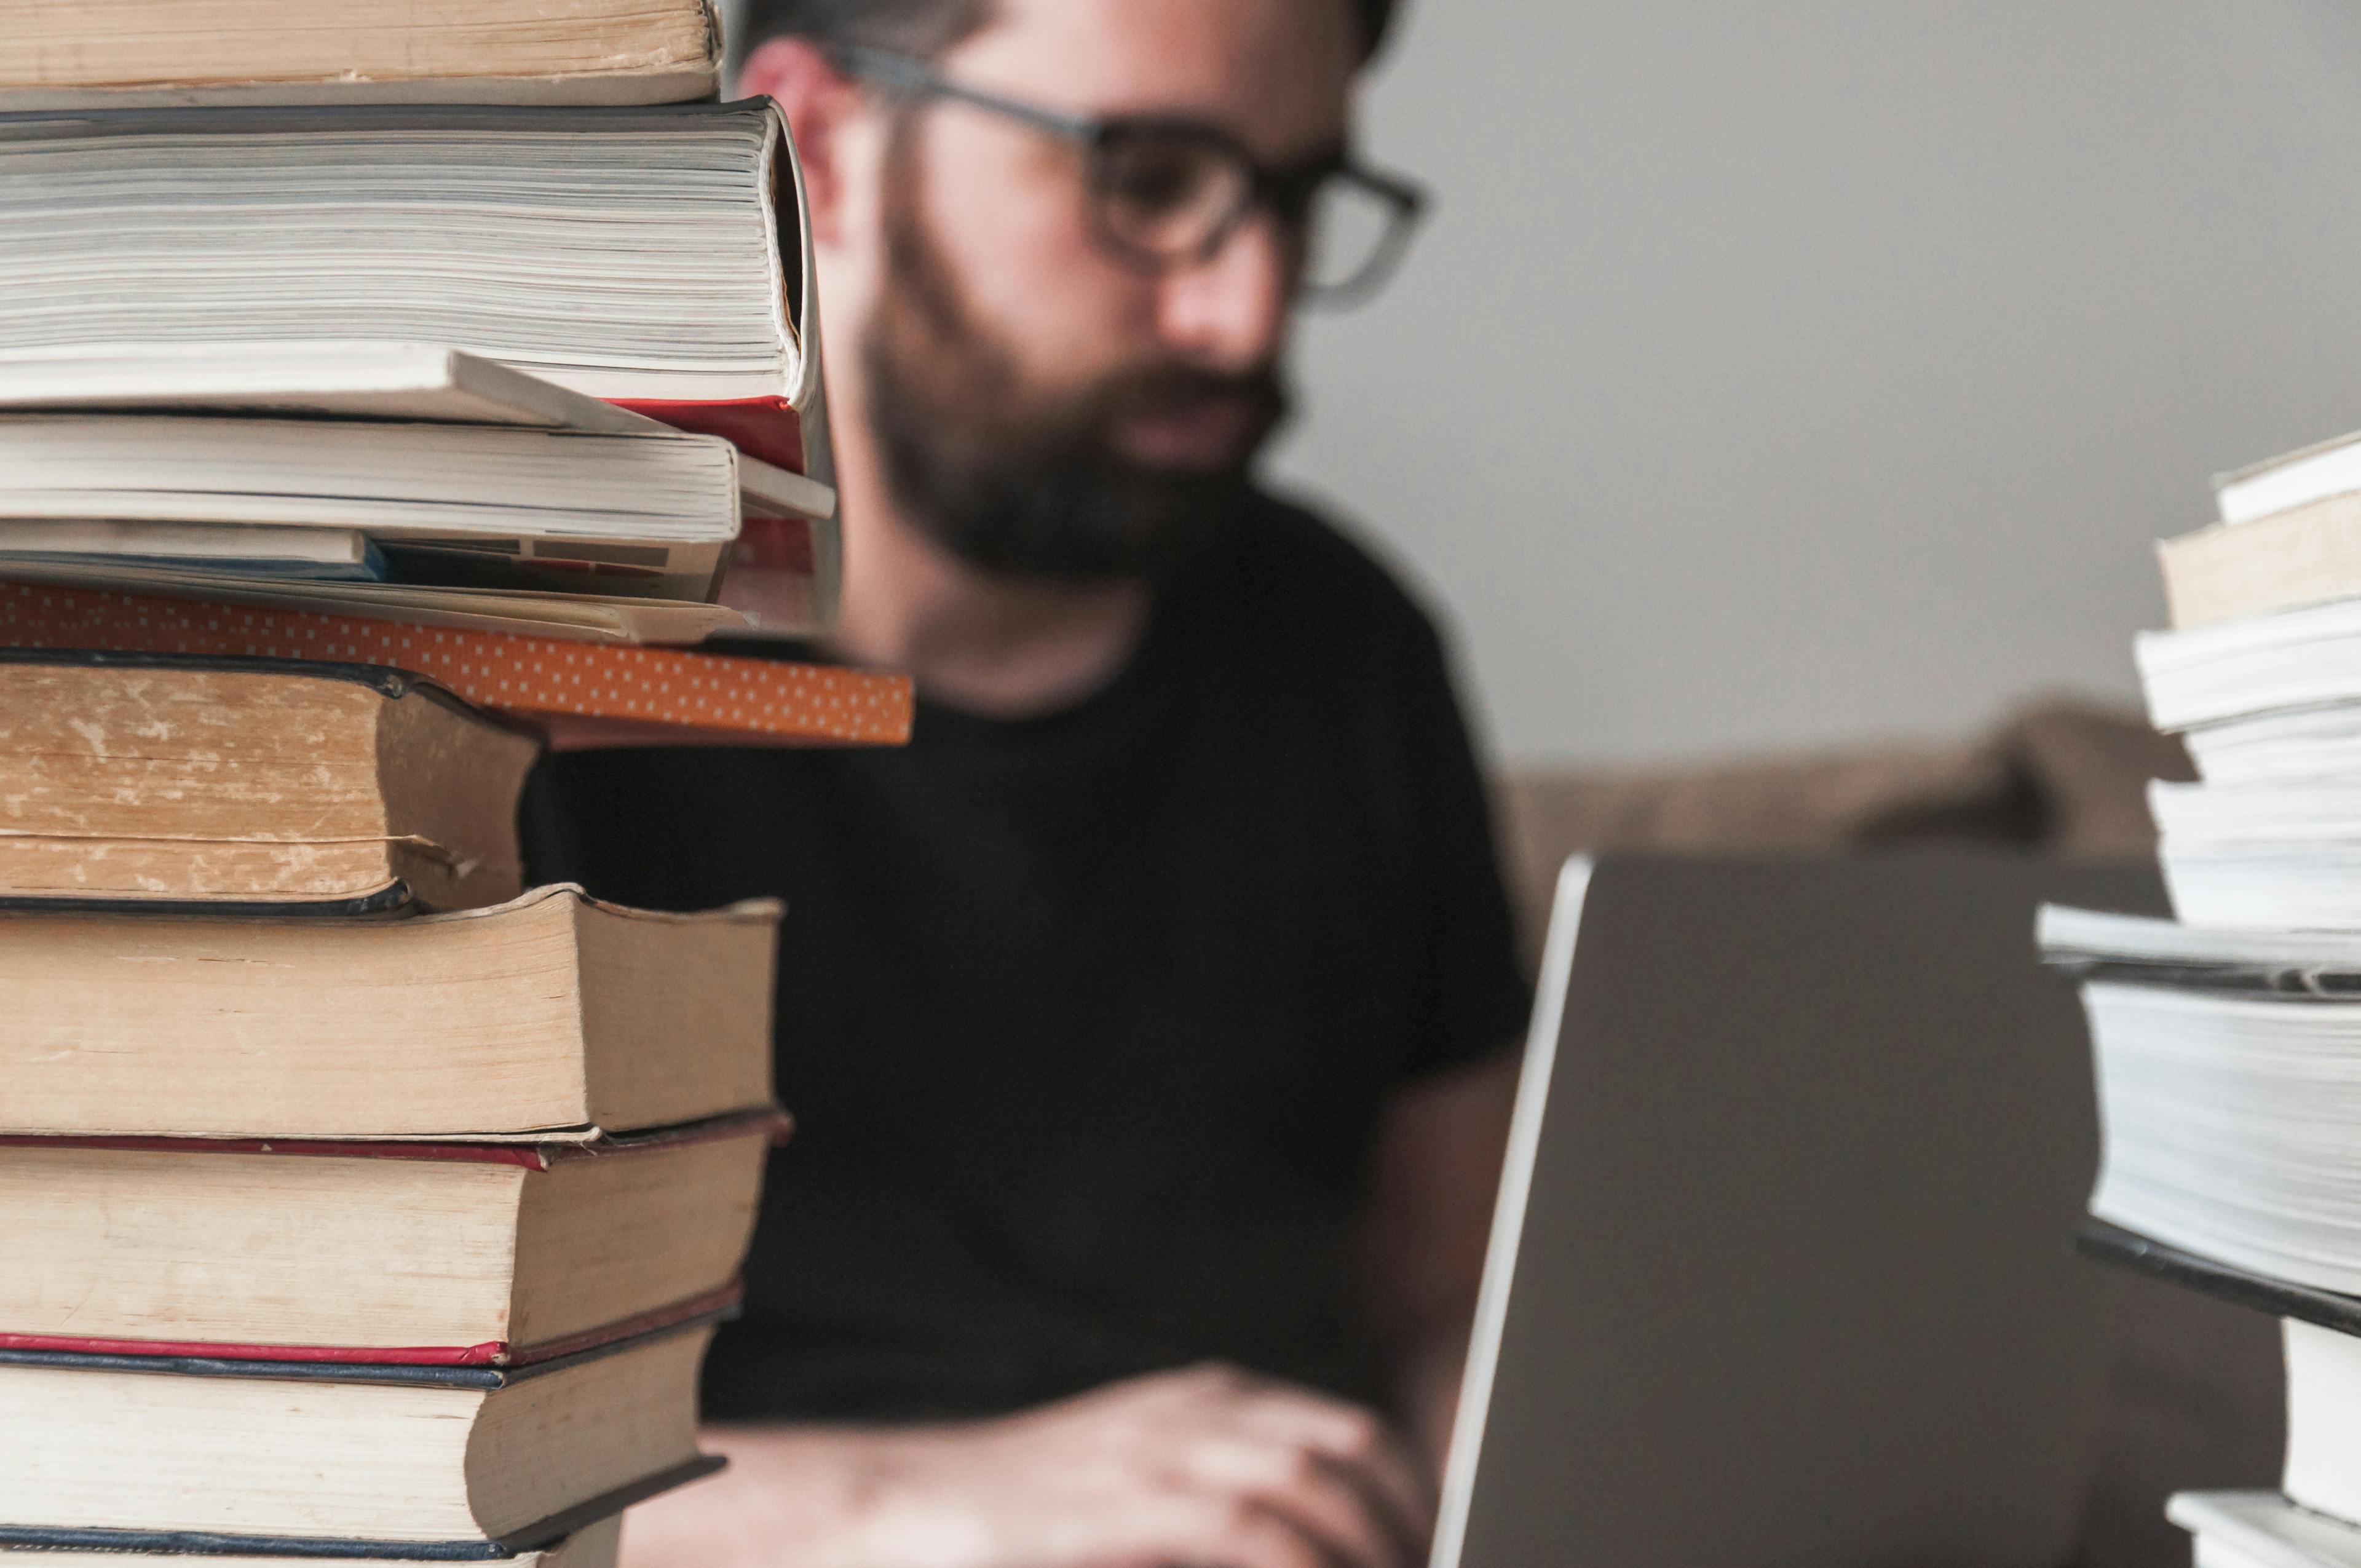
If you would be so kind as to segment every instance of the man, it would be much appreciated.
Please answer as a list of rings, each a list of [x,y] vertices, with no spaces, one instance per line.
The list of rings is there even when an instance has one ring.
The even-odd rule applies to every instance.
[[[900,752],[630,751],[557,758],[537,782],[529,827],[537,873],[659,908],[783,894],[778,1077],[800,1131],[774,1163],[741,1321],[715,1343],[705,1401],[732,1472],[633,1514],[632,1563],[912,1568],[1399,1568],[1422,1555],[1481,1259],[1524,1010],[1478,780],[1433,629],[1379,567],[1324,524],[1256,490],[1246,470],[1283,411],[1278,366],[1296,300],[1371,282],[1415,216],[1416,194],[1351,153],[1349,100],[1386,9],[1368,0],[790,0],[761,14],[741,88],[782,103],[804,160],[818,258],[849,567],[841,630],[813,655],[914,672],[921,699],[914,744]]]

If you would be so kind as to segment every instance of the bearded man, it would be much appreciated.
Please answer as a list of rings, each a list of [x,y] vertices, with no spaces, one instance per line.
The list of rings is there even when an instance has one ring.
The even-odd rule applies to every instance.
[[[556,758],[537,781],[528,818],[536,872],[637,905],[682,909],[769,894],[787,902],[778,992],[778,1080],[800,1133],[775,1158],[749,1266],[746,1316],[716,1341],[704,1394],[731,1473],[634,1514],[627,1552],[636,1566],[1398,1568],[1421,1558],[1474,1300],[1525,1008],[1478,776],[1434,630],[1387,573],[1333,526],[1257,488],[1250,466],[1286,410],[1279,366],[1292,311],[1375,287],[1418,216],[1416,187],[1366,164],[1350,137],[1354,84],[1386,26],[1384,0],[782,0],[758,9],[741,88],[784,105],[805,164],[826,321],[848,565],[841,630],[807,655],[913,672],[920,702],[905,751],[635,751]]]

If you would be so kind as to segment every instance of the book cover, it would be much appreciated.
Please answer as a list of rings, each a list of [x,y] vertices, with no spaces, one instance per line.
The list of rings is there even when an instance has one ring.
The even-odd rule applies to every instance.
[[[2361,1335],[2361,1299],[2257,1276],[2094,1218],[2086,1221],[2076,1235],[2076,1247],[2086,1255],[2177,1285],[2193,1288],[2236,1306],[2314,1324],[2345,1334]]]
[[[373,1350],[357,1355],[313,1348],[209,1345],[128,1350],[96,1348],[102,1342],[16,1344],[0,1335],[0,1365],[136,1372],[161,1376],[250,1378],[494,1390],[612,1355],[653,1340],[734,1320],[741,1292],[735,1285],[713,1296],[558,1346],[536,1347],[537,1354],[503,1361],[451,1359],[445,1352],[412,1353],[405,1359]]]
[[[428,1541],[396,1541],[324,1537],[281,1537],[196,1531],[153,1532],[99,1529],[64,1529],[0,1526],[0,1546],[42,1550],[184,1554],[197,1557],[241,1554],[309,1560],[384,1560],[419,1562],[499,1562],[552,1546],[566,1537],[643,1501],[724,1469],[728,1462],[719,1455],[703,1455],[602,1495],[493,1541],[466,1539]]]
[[[537,1550],[637,1503],[725,1467],[719,1456],[697,1455],[628,1482],[492,1538],[406,1541],[199,1531],[0,1525],[0,1545],[45,1549],[221,1555],[238,1553],[300,1558],[373,1558],[417,1561],[496,1561]],[[697,1321],[523,1367],[324,1364],[313,1362],[251,1362],[208,1356],[120,1356],[63,1351],[0,1350],[0,1365],[189,1378],[346,1383],[420,1388],[461,1389],[490,1394],[681,1334],[702,1332],[719,1313]]]
[[[797,474],[808,473],[807,446],[803,433],[804,415],[788,398],[774,396],[728,400],[690,400],[618,398],[611,400],[619,407],[690,433],[719,436],[731,442],[748,455]]]
[[[538,740],[523,724],[468,706],[437,684],[392,668],[346,663],[0,647],[0,910],[356,916],[500,902],[522,892],[513,828],[516,797]],[[311,738],[298,758],[273,748],[287,732],[289,707],[257,694],[301,685],[360,688],[389,705],[411,701],[459,722],[458,734],[483,743],[455,746],[450,731],[382,713],[368,720],[338,705],[293,721]],[[437,809],[454,792],[388,786],[383,765],[356,761],[373,724],[379,746],[397,732],[469,776],[475,806]],[[267,806],[302,817],[302,827],[282,830],[269,823]],[[348,782],[356,765],[376,777],[358,792]],[[183,861],[156,855],[159,846],[185,847]]]
[[[389,667],[424,676],[475,706],[542,725],[570,718],[596,720],[602,727],[588,743],[642,744],[736,743],[902,745],[908,740],[915,701],[909,678],[822,665],[663,648],[574,642],[500,631],[426,628],[393,620],[194,601],[112,591],[0,582],[0,646],[31,650],[300,660]]]
[[[659,1332],[733,1317],[742,1298],[742,1286],[733,1283],[563,1338],[529,1344],[501,1339],[468,1344],[359,1347],[155,1340],[0,1332],[0,1355],[13,1353],[320,1365],[522,1368],[578,1357],[582,1354]],[[603,1135],[588,1142],[462,1143],[0,1135],[0,1149],[21,1147],[97,1149],[202,1157],[235,1155],[512,1166],[541,1172],[577,1160],[626,1158],[640,1154],[753,1135],[782,1145],[792,1135],[793,1120],[774,1107],[644,1132]]]

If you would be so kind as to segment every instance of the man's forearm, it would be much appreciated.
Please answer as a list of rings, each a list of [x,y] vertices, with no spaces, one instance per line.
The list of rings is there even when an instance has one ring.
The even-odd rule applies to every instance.
[[[1411,1456],[1375,1414],[1323,1395],[1211,1365],[1145,1376],[1013,1416],[957,1425],[905,1428],[730,1427],[708,1430],[707,1445],[731,1459],[729,1472],[635,1509],[625,1530],[626,1568],[1095,1568],[1141,1563],[1222,1563],[1226,1568],[1279,1568],[1313,1560],[1349,1568],[1407,1568],[1422,1555],[1432,1522],[1430,1489]]]
[[[795,1562],[801,1568],[864,1568],[876,1561],[870,1538],[890,1508],[895,1442],[909,1438],[854,1428],[751,1425],[705,1428],[701,1446],[730,1461],[724,1474],[637,1508],[628,1516],[627,1559],[631,1568],[709,1568],[713,1565]]]
[[[1396,1407],[1407,1431],[1431,1460],[1438,1479],[1446,1461],[1456,1413],[1471,1331],[1472,1312],[1460,1314],[1415,1339],[1400,1360],[1395,1388]]]

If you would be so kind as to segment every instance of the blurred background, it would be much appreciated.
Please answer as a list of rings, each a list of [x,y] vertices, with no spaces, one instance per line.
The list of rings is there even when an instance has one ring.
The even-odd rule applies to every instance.
[[[2162,620],[2151,542],[2207,521],[2212,473],[2361,426],[2361,10],[2328,0],[1414,0],[1367,93],[1368,149],[1431,183],[1439,204],[1391,290],[1356,313],[1309,320],[1297,359],[1304,414],[1276,464],[1286,482],[1326,499],[1402,565],[1456,630],[1465,681],[1497,755],[1511,768],[1620,766],[1969,734],[2034,694],[2134,700],[2129,637]]]

